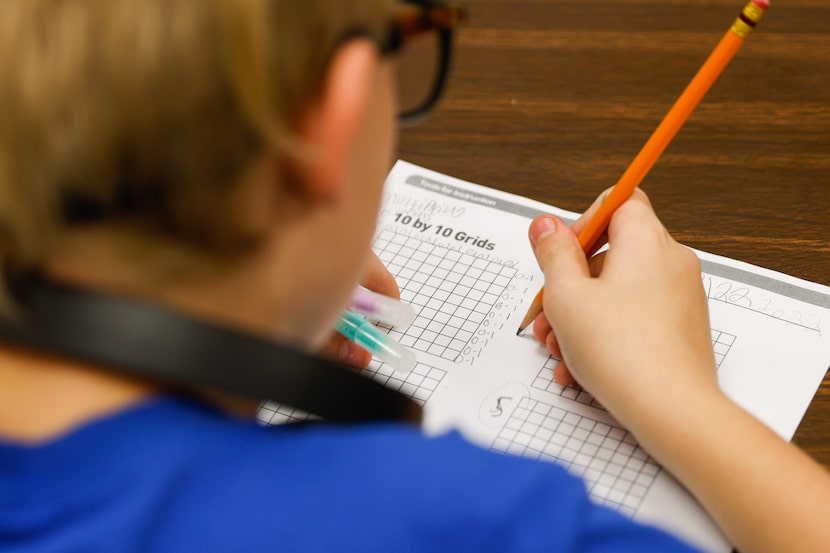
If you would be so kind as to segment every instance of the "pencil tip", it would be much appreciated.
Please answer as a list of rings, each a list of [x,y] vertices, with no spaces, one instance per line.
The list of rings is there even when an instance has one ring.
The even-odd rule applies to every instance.
[[[517,336],[521,335],[525,328],[520,326],[517,331],[516,334]]]

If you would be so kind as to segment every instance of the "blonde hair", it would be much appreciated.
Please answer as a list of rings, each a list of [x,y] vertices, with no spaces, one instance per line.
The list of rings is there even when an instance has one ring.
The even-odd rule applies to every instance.
[[[265,149],[290,154],[292,118],[319,89],[329,57],[346,35],[360,33],[381,39],[392,0],[4,0],[0,20],[0,156],[0,264],[5,271],[37,267],[56,236],[73,224],[72,217],[142,220],[172,236],[210,247],[234,230],[232,224],[218,216],[228,186],[252,158]]]

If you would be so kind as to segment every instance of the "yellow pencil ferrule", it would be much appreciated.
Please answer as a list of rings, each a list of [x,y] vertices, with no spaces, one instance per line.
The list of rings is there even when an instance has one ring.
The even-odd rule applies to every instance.
[[[753,27],[749,25],[739,18],[734,21],[734,22],[730,30],[739,37],[743,39],[747,38],[752,31]]]
[[[747,38],[754,28],[760,21],[765,13],[764,9],[760,7],[754,2],[750,0],[744,8],[739,16],[736,18],[731,27],[731,31],[736,35],[742,39]]]

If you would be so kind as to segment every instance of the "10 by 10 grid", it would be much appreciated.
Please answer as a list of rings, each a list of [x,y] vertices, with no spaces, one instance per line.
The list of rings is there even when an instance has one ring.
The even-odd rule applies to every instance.
[[[660,468],[637,443],[629,432],[621,428],[529,398],[525,397],[519,402],[492,444],[491,449],[511,454],[556,462],[564,465],[573,473],[583,478],[592,498],[597,502],[631,515],[638,509],[648,490],[660,472]]]
[[[516,269],[503,264],[383,229],[373,243],[373,249],[395,277],[401,290],[401,299],[412,305],[416,312],[416,319],[404,332],[391,328],[390,335],[405,346],[453,361],[461,353],[516,274]]]

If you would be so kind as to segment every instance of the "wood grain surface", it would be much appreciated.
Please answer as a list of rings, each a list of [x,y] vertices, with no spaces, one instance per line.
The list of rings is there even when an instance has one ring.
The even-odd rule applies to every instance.
[[[439,105],[426,121],[402,131],[398,157],[457,177],[580,212],[604,189],[614,184],[743,7],[742,0],[469,0],[470,23],[457,34],[449,84]],[[830,26],[830,3],[825,0],[774,1],[767,15],[642,183],[663,222],[676,239],[690,246],[830,285]],[[795,436],[795,442],[826,467],[830,469],[830,380],[826,377]]]

